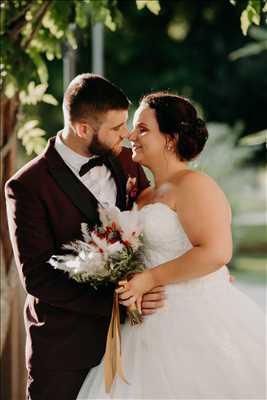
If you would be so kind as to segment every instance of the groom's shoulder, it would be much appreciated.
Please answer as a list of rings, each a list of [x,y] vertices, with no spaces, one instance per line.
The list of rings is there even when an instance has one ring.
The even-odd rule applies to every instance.
[[[29,185],[34,185],[42,179],[42,176],[46,168],[46,163],[42,153],[28,162],[23,166],[12,176],[9,179],[6,183],[6,187],[10,186],[11,185],[16,182],[21,182],[19,183]]]

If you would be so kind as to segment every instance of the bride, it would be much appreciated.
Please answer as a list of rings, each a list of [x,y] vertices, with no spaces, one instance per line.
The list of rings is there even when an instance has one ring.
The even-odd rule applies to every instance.
[[[209,134],[203,121],[198,118],[195,108],[187,99],[170,93],[158,92],[144,97],[134,117],[134,128],[130,136],[133,146],[133,160],[151,169],[154,175],[155,186],[144,191],[138,199],[139,214],[143,224],[145,252],[144,259],[147,269],[143,272],[135,275],[126,285],[119,288],[120,303],[126,306],[136,302],[141,310],[142,295],[154,287],[165,285],[167,296],[166,305],[151,316],[146,317],[143,325],[134,326],[122,325],[122,363],[129,385],[116,378],[110,394],[105,394],[103,362],[89,373],[78,395],[78,400],[111,398],[118,399],[265,399],[265,337],[264,314],[253,302],[229,282],[229,273],[226,265],[232,257],[231,212],[229,204],[224,194],[214,181],[206,175],[189,169],[186,163],[201,153]]]

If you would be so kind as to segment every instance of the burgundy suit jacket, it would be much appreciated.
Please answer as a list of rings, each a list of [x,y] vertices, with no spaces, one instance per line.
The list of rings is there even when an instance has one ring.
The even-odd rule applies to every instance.
[[[67,166],[54,148],[55,138],[49,140],[46,150],[16,173],[7,183],[5,189],[10,235],[18,271],[27,295],[25,306],[25,322],[27,335],[26,352],[26,363],[28,368],[62,369],[66,370],[75,369],[91,368],[99,363],[104,353],[106,336],[111,314],[114,288],[110,288],[95,290],[86,285],[76,283],[63,272],[55,269],[47,262],[52,255],[61,253],[62,244],[81,237],[81,223],[86,222],[92,227],[98,222],[97,201],[93,195],[79,180]],[[148,184],[143,169],[131,160],[131,150],[124,148],[118,157],[109,158],[109,166],[117,185],[117,205],[122,210],[126,210],[126,184],[128,176],[137,178],[138,195]]]

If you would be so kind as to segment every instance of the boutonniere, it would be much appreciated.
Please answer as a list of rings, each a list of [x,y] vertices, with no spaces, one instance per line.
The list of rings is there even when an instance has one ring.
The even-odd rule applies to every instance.
[[[129,175],[126,185],[126,208],[127,206],[127,209],[130,204],[130,200],[132,204],[133,202],[136,198],[138,190],[137,188],[136,177],[130,177]]]

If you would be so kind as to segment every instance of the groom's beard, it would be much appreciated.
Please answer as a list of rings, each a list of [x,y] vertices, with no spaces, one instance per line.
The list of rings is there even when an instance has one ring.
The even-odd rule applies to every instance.
[[[109,157],[114,155],[113,151],[107,146],[103,143],[99,141],[97,134],[95,133],[93,136],[93,137],[92,141],[88,147],[88,149],[90,154],[105,157]]]

